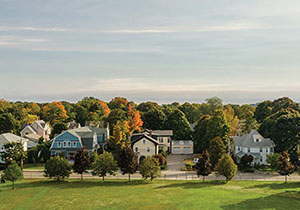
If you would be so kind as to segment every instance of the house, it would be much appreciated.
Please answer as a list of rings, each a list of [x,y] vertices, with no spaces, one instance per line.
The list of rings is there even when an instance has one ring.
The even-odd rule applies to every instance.
[[[173,131],[171,130],[149,130],[147,129],[142,133],[133,134],[132,139],[133,141],[135,137],[136,136],[140,136],[138,135],[146,134],[156,140],[159,144],[159,150],[161,150],[165,152],[171,152],[171,144],[173,133]]]
[[[149,157],[158,154],[159,150],[159,142],[146,133],[142,133],[138,135],[134,135],[131,139],[131,146],[134,152],[137,154],[138,158],[138,162],[140,162],[140,158],[143,157]]]
[[[252,165],[256,164],[263,165],[267,165],[266,158],[267,160],[267,155],[272,154],[274,151],[275,144],[274,143],[271,139],[265,138],[261,135],[255,130],[253,130],[248,134],[241,136],[234,137],[233,141],[234,145],[234,154],[237,160],[238,163],[245,154],[253,156],[253,160]]]
[[[81,127],[80,123],[77,123],[74,121],[70,122],[67,123],[68,129],[73,129],[80,128]]]
[[[31,124],[24,127],[21,132],[21,136],[26,138],[32,141],[37,142],[42,136],[45,142],[50,140],[51,129],[49,125],[50,124],[45,123],[45,121],[41,120],[37,120]]]
[[[171,153],[174,154],[193,154],[193,141],[191,140],[172,140],[172,148],[171,146],[172,150]]]
[[[82,127],[65,131],[58,135],[53,139],[51,140],[52,142],[50,149],[51,153],[51,156],[59,155],[63,153],[68,160],[73,160],[75,155],[79,149],[85,147],[90,154],[95,151],[100,147],[105,145],[109,136],[109,132],[108,128],[98,128],[86,126]]]
[[[17,142],[22,142],[24,146],[24,151],[27,151],[28,147],[27,148],[28,139],[24,138],[21,138],[21,137],[11,133],[5,133],[0,135],[0,163],[3,164],[5,163],[5,161],[1,155],[5,150],[4,145],[8,143]]]

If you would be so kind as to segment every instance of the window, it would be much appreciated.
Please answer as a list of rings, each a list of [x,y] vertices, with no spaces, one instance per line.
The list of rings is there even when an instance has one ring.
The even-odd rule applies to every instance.
[[[238,147],[238,151],[242,150],[240,149],[242,148]]]
[[[256,139],[256,142],[260,142],[260,140],[258,139]]]
[[[261,157],[260,162],[263,162],[262,158]]]
[[[144,138],[143,143],[144,144],[146,144],[146,140]]]
[[[135,151],[138,152],[138,147],[137,148],[136,146]]]
[[[76,142],[73,142],[73,147],[76,147],[77,143],[76,145]]]
[[[249,146],[248,148],[248,152],[251,152],[251,150]]]
[[[263,148],[261,146],[260,148],[260,152],[263,152]]]
[[[147,152],[150,152],[150,148],[148,146],[147,148]]]
[[[266,148],[266,152],[269,152],[268,148]]]
[[[160,143],[163,143],[163,137],[160,137]]]
[[[63,142],[63,147],[66,147],[66,142]]]
[[[71,143],[72,142],[68,141],[68,147],[71,147]]]
[[[61,147],[61,142],[58,142],[57,145],[57,147]]]
[[[170,138],[168,138],[168,143],[170,143]]]

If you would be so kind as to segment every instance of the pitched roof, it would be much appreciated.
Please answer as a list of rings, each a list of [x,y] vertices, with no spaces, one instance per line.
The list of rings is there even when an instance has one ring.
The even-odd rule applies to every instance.
[[[133,145],[137,142],[143,139],[144,138],[145,138],[157,145],[158,143],[159,145],[158,141],[146,134],[142,134],[140,135],[136,138],[133,140],[132,139],[131,145]]]
[[[152,135],[165,136],[173,136],[173,130],[152,130]]]
[[[269,138],[265,138],[261,135],[255,130],[253,130],[248,134],[244,135],[240,137],[234,137],[233,141],[235,146],[250,147],[273,147],[275,146],[274,142],[270,139]],[[256,139],[259,139],[259,142],[256,142]]]
[[[21,141],[21,137],[11,133],[3,133],[5,134],[1,134],[0,137],[0,144],[2,145],[13,142],[19,142]],[[24,138],[22,138],[22,141],[28,141],[28,139]]]

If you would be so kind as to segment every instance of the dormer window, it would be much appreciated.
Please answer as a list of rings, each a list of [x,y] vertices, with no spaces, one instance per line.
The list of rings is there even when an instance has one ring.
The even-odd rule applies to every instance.
[[[146,144],[146,140],[144,138],[143,143],[144,144]]]
[[[260,142],[260,139],[256,139],[256,142]]]

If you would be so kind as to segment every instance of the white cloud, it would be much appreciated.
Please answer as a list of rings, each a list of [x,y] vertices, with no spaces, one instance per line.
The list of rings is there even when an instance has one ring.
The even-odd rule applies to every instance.
[[[0,31],[33,31],[50,32],[63,32],[68,31],[67,29],[63,28],[46,28],[38,27],[22,26],[16,26],[18,27],[12,26],[0,26]]]
[[[163,50],[159,48],[106,48],[88,47],[35,47],[37,48],[32,48],[32,51],[51,52],[84,52],[103,53],[159,53],[163,52]]]

